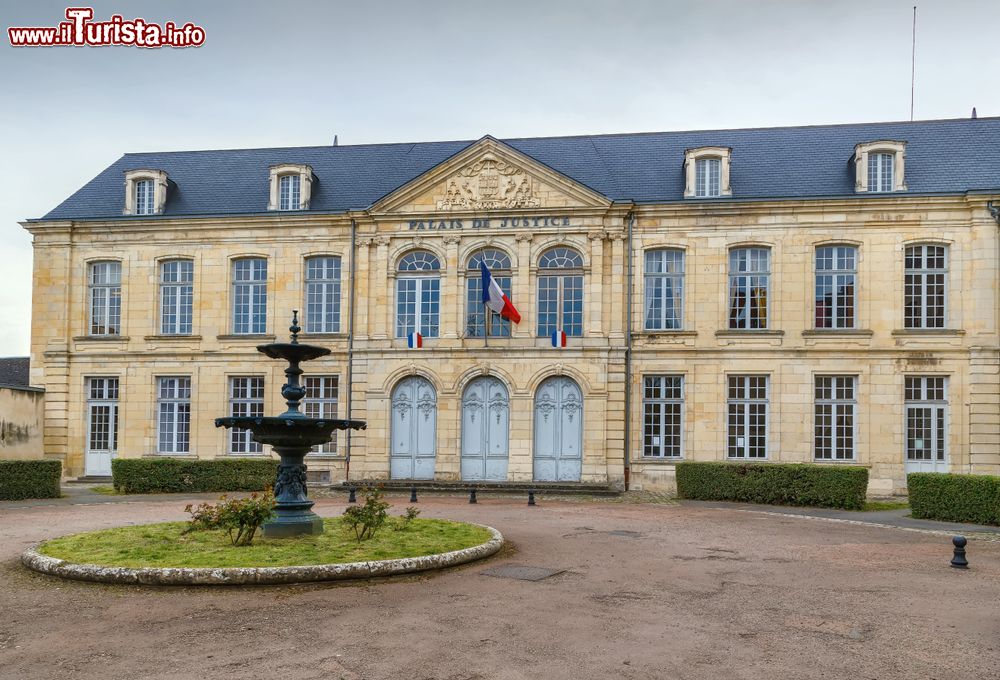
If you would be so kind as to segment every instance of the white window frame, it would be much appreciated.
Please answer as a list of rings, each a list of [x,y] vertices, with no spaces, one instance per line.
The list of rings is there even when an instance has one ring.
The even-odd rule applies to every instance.
[[[680,460],[684,458],[685,438],[684,433],[686,421],[685,388],[685,376],[681,374],[656,374],[643,376],[642,410],[642,458],[646,460]],[[663,396],[649,397],[650,389],[659,390],[660,395],[664,394],[664,390],[676,390],[676,396]],[[647,429],[651,418],[657,419],[654,425],[659,435],[654,435]],[[667,438],[676,439],[676,447],[667,444]],[[676,452],[670,454],[664,453],[668,448]],[[677,381],[672,385],[667,385],[665,381]],[[677,407],[673,413],[668,410],[673,407]],[[676,428],[676,431],[667,432]]]
[[[156,381],[157,409],[157,454],[184,455],[190,453],[191,423],[191,376],[157,376]]]
[[[727,313],[727,326],[729,330],[750,332],[770,329],[771,307],[771,273],[772,255],[771,248],[763,246],[737,246],[729,249],[729,268],[727,296],[728,300]],[[752,327],[753,313],[751,290],[760,290],[762,286],[752,287],[751,282],[754,278],[763,279],[765,299],[763,324],[760,323],[759,314],[757,321],[758,325]],[[745,280],[743,288],[746,292],[745,299],[739,309],[745,312],[743,326],[738,325],[740,314],[733,316],[736,307],[735,284],[740,280]],[[746,269],[740,270],[734,266],[734,257],[739,264],[739,253],[746,253]],[[763,269],[755,268],[762,261],[759,255],[755,257],[753,253],[763,253],[765,264]]]
[[[437,338],[440,334],[441,312],[441,277],[440,258],[428,251],[419,250],[407,252],[400,260],[397,270],[395,303],[396,321],[396,338],[406,338],[410,333],[415,332],[426,338]],[[408,323],[409,312],[402,308],[413,304],[413,324]],[[412,302],[404,299],[404,295],[414,295]],[[426,292],[429,299],[423,299]]]
[[[88,287],[88,334],[94,336],[121,336],[121,281],[122,267],[120,261],[112,260],[89,262],[87,273]]]
[[[702,198],[716,198],[722,195],[721,185],[722,159],[717,157],[703,157],[695,159],[695,197]]]
[[[644,328],[648,331],[674,331],[683,330],[685,309],[685,286],[686,252],[681,248],[659,248],[645,251],[644,260]],[[675,313],[673,317],[668,316],[667,296],[665,292],[669,288],[679,292],[679,305],[675,305]],[[658,299],[651,296],[651,291],[659,282],[661,294],[658,307],[654,308],[654,301]],[[664,271],[656,272],[651,271],[651,259],[657,259]],[[680,265],[676,270],[667,271],[672,264]],[[673,321],[674,325],[669,324]]]
[[[278,176],[278,188],[279,202],[278,209],[282,211],[297,210],[301,210],[301,176],[296,173],[283,174]]]
[[[767,460],[769,456],[770,394],[770,376],[765,374],[729,374],[726,381],[727,406],[726,411],[726,458],[730,460]],[[751,455],[751,447],[749,431],[751,417],[755,415],[753,407],[763,405],[764,431],[763,453],[759,455]],[[751,380],[763,380],[765,398],[750,397]],[[737,381],[737,397],[732,397],[733,380]],[[734,432],[734,426],[743,426],[742,444],[738,429]],[[733,423],[733,414],[740,418],[739,423]]]
[[[814,274],[813,319],[814,328],[818,330],[848,330],[857,328],[858,320],[858,266],[859,250],[857,246],[846,244],[825,244],[816,247],[814,253]],[[818,295],[821,277],[829,278],[831,294],[830,325],[820,326],[818,312]],[[837,292],[849,282],[850,288],[851,312],[850,323],[839,318],[842,310],[841,297]],[[832,268],[820,270],[821,251],[831,251]],[[841,258],[842,250],[849,251],[853,267],[844,267],[845,260]]]
[[[191,335],[193,330],[193,296],[194,262],[189,259],[172,259],[160,261],[160,274],[159,278],[160,290],[160,333],[164,335]],[[173,324],[168,320],[173,317]]]
[[[858,380],[856,375],[815,375],[814,383],[813,457],[816,462],[853,462],[857,460],[857,398]],[[838,420],[846,415],[850,418],[851,426],[849,432],[840,428]],[[850,443],[849,455],[840,455],[846,448],[845,444],[848,434]],[[820,427],[829,428],[830,437],[821,436]],[[829,455],[821,455],[821,450],[829,448]],[[829,417],[829,423],[821,423],[821,418]],[[821,413],[821,409],[828,409],[830,413]],[[824,441],[829,439],[829,445]]]
[[[949,381],[947,376],[935,375],[905,375],[904,380],[904,462],[927,462],[947,464],[949,449],[948,441],[950,424],[949,401],[948,397]],[[922,443],[923,439],[911,436],[911,426],[918,411],[930,411],[930,439],[929,458],[911,458],[918,450],[927,448],[915,446],[918,441]],[[940,393],[940,398],[930,394],[934,380],[933,390]]]
[[[466,314],[464,328],[464,336],[470,338],[482,338],[486,336],[486,318],[487,309],[483,303],[481,285],[482,277],[479,263],[486,255],[486,262],[491,274],[495,278],[503,293],[510,297],[512,293],[513,274],[510,256],[503,249],[489,247],[477,250],[469,259],[465,274]],[[501,317],[499,313],[489,310],[489,338],[512,337],[512,325],[510,321]]]
[[[545,250],[539,257],[539,263],[536,286],[537,295],[536,300],[536,327],[537,337],[550,337],[554,331],[561,330],[569,337],[583,337],[584,331],[586,304],[586,285],[583,256],[576,249],[568,246],[557,246]],[[542,314],[547,312],[543,309],[542,300],[543,285],[548,286],[553,279],[556,283],[555,288],[556,322],[554,327],[542,320]],[[566,328],[567,287],[571,284],[572,292],[579,290],[579,328]],[[566,253],[552,255],[567,260],[571,255],[579,264],[566,264],[555,266],[543,266],[543,261],[552,252],[565,249]],[[575,315],[575,310],[571,310],[570,314]]]
[[[243,416],[263,417],[264,413],[264,376],[231,376],[228,381],[229,413],[230,417]],[[229,428],[227,454],[232,455],[259,455],[263,453],[262,445],[252,439],[252,433],[249,429],[235,428]]]
[[[328,255],[318,255],[305,258],[305,317],[303,325],[306,333],[340,333],[341,299],[341,281],[342,265],[340,256]],[[326,276],[331,269],[336,273],[332,276]]]
[[[120,392],[120,379],[115,376],[88,376],[85,380],[87,415],[86,452],[108,452],[113,456],[117,454],[118,432],[118,423]],[[107,408],[108,417],[107,430],[107,448],[94,447],[95,408]]]
[[[232,319],[233,335],[262,335],[266,333],[267,323],[267,293],[268,263],[267,258],[257,257],[245,257],[232,260],[231,268]],[[242,263],[250,263],[249,270],[250,278],[238,279]],[[241,298],[245,300],[245,324],[240,324]],[[262,298],[256,301],[258,292]]]
[[[303,377],[303,386],[306,390],[306,395],[302,401],[303,411],[308,418],[334,419],[338,418],[339,398],[339,374],[323,374],[321,375],[308,375]],[[334,429],[331,441],[326,444],[313,447],[310,451],[310,455],[338,455],[337,431]],[[315,393],[318,388],[319,396]]]
[[[929,244],[909,244],[904,249],[904,302],[903,307],[905,329],[936,329],[947,328],[948,320],[948,307],[949,249],[947,245],[931,243]],[[929,314],[928,296],[932,286],[940,285],[940,294],[942,301],[940,316]],[[940,268],[932,268],[927,266],[929,253],[931,248],[940,249],[944,266]],[[915,290],[919,298],[919,318],[911,317],[908,310],[912,307],[910,290]],[[920,267],[912,268],[907,265],[907,260],[911,259],[910,253],[915,250],[919,252]],[[940,277],[940,283],[928,283],[931,276]],[[932,325],[930,321],[939,322]]]
[[[155,214],[156,210],[155,192],[156,188],[156,181],[151,178],[145,178],[134,180],[134,202],[136,215],[148,215]]]

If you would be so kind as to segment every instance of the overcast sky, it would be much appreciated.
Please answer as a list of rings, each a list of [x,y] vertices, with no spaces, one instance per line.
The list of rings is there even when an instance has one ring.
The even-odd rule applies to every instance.
[[[0,51],[0,261],[4,274],[0,294],[0,356],[27,354],[31,285],[31,238],[16,222],[44,214],[125,152],[327,144],[338,134],[341,144],[528,136],[900,120],[909,119],[912,0],[791,1],[694,0],[572,0],[277,2],[272,0],[144,2],[95,1],[95,20],[115,14],[155,21],[193,22],[206,28],[206,45],[197,49],[81,48],[10,48],[4,29]],[[920,0],[917,23],[917,118],[967,117],[974,105],[982,117],[1000,115],[1000,51],[996,46],[1000,1]],[[55,26],[63,17],[65,2],[0,0],[2,26]]]

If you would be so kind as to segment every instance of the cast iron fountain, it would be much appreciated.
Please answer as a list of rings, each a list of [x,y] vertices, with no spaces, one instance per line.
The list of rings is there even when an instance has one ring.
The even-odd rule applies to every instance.
[[[265,537],[287,537],[305,534],[317,534],[323,531],[322,519],[311,510],[314,502],[307,498],[305,457],[312,447],[329,443],[335,430],[366,429],[366,421],[310,418],[300,411],[300,402],[307,392],[299,383],[303,371],[298,364],[332,353],[328,348],[298,343],[298,310],[293,310],[290,342],[260,345],[255,349],[271,358],[288,360],[289,366],[285,370],[287,381],[282,387],[281,393],[289,407],[283,414],[273,417],[259,417],[249,416],[216,418],[215,427],[250,429],[254,440],[262,444],[271,445],[280,458],[280,462],[274,487],[276,504],[274,517],[263,526]]]

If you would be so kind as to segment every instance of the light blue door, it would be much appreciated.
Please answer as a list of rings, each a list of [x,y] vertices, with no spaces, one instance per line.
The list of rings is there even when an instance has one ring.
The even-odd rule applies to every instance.
[[[435,390],[430,382],[418,375],[402,380],[393,390],[390,463],[390,476],[394,479],[433,479],[436,454],[436,426],[437,404]]]
[[[534,480],[539,481],[580,481],[582,458],[582,426],[583,406],[581,389],[572,379],[565,377],[552,377],[543,382],[536,392],[534,418]]]
[[[463,480],[506,480],[508,460],[509,402],[508,393],[503,383],[495,378],[486,376],[472,381],[465,390],[462,403],[462,434],[461,471]]]

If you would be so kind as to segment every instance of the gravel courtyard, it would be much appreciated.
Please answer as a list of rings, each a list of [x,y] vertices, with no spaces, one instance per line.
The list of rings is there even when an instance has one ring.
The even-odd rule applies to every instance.
[[[379,582],[263,588],[139,588],[68,582],[25,571],[17,555],[32,542],[62,534],[134,523],[183,519],[186,497],[95,504],[0,508],[0,678],[147,678],[484,679],[673,678],[857,678],[1000,678],[1000,543],[973,539],[969,545],[970,571],[949,568],[950,540],[943,536],[824,520],[693,506],[548,500],[531,509],[520,499],[482,496],[477,506],[460,496],[421,498],[422,515],[480,522],[497,527],[512,545],[495,558],[439,574]],[[534,582],[481,573],[510,564],[557,569],[559,573]],[[341,499],[319,499],[316,509],[323,516],[337,515],[346,506]],[[406,496],[395,496],[396,515],[408,504]]]

